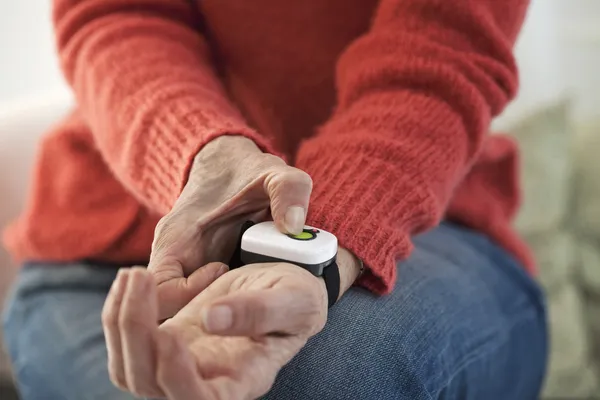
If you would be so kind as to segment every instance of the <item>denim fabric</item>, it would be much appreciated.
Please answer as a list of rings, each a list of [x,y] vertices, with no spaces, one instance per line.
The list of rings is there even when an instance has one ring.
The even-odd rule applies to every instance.
[[[391,296],[377,297],[361,289],[351,289],[331,311],[327,325],[281,372],[266,399],[373,400],[465,399],[500,400],[537,399],[541,387],[547,358],[547,332],[543,294],[536,284],[508,254],[483,236],[446,222],[436,229],[415,238],[415,249],[410,259],[398,264],[399,276],[397,285]],[[100,318],[103,302],[117,270],[81,263],[57,265],[46,264],[27,264],[22,270],[5,314],[4,325],[8,350],[13,361],[18,385],[24,400],[133,399],[112,386],[109,381],[106,367],[107,359]]]

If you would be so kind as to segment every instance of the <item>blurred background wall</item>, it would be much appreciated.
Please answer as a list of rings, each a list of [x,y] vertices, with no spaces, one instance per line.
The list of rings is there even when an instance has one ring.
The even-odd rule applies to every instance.
[[[7,107],[19,99],[45,95],[57,91],[66,91],[55,59],[50,14],[50,0],[0,0],[0,107]]]
[[[600,117],[600,110],[596,107],[600,99],[600,55],[598,48],[600,44],[600,26],[597,22],[600,17],[600,0],[532,0],[532,5],[525,25],[517,45],[516,51],[521,73],[521,89],[518,99],[508,109],[500,121],[511,121],[523,116],[530,111],[565,96],[572,98],[574,103],[573,117],[582,120]]]

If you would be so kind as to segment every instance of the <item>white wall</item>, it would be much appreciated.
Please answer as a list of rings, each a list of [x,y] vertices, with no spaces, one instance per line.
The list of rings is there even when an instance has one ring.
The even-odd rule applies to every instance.
[[[515,51],[519,64],[521,79],[520,91],[517,99],[508,109],[503,117],[505,121],[514,119],[546,102],[551,102],[561,97],[567,92],[568,84],[563,75],[563,66],[559,63],[561,50],[558,41],[560,34],[556,27],[559,17],[555,0],[534,0],[529,11],[528,18],[519,38]]]
[[[500,125],[506,125],[530,111],[544,105],[566,97],[573,101],[573,116],[575,120],[584,123],[600,119],[600,109],[595,105],[600,104],[600,30],[600,0],[533,0],[529,15],[517,45],[516,52],[521,74],[521,89],[517,99],[500,119]]]
[[[561,57],[564,68],[564,76],[568,78],[571,90],[575,95],[576,104],[575,115],[577,119],[585,124],[590,122],[596,124],[600,121],[600,0],[575,0],[571,5],[568,0],[559,1],[559,12],[562,17],[562,25],[564,34],[560,39],[560,44],[562,51]]]
[[[67,92],[65,87],[55,59],[50,14],[51,0],[0,0],[0,107],[5,108],[7,103],[20,99],[35,97],[56,91]]]

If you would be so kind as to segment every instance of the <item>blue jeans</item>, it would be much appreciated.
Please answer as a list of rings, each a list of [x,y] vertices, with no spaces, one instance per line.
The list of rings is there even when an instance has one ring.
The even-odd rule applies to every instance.
[[[399,263],[399,280],[391,296],[378,297],[358,288],[351,289],[331,311],[327,325],[281,372],[266,399],[362,400],[439,399],[516,400],[537,398],[542,384],[547,358],[547,332],[543,294],[535,283],[512,257],[485,237],[462,227],[445,223],[436,229],[415,238],[415,249],[410,259]],[[100,316],[103,303],[116,272],[113,268],[85,263],[58,265],[47,263],[30,263],[23,268],[5,314],[4,325],[8,350],[13,362],[18,386],[24,400],[133,399],[112,386],[107,373],[107,357]]]

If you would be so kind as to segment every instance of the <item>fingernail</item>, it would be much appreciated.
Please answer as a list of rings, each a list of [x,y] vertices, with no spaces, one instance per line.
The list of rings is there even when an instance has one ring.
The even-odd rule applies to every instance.
[[[118,270],[115,280],[118,284],[118,285],[123,286],[126,278],[128,277],[129,270],[124,268],[122,268]]]
[[[203,322],[206,330],[210,332],[218,332],[223,331],[231,327],[233,320],[233,316],[232,311],[229,307],[225,306],[215,306],[205,311],[203,317]]]
[[[291,206],[286,211],[284,223],[287,231],[292,234],[300,234],[304,228],[305,212],[303,208],[299,206]]]
[[[219,277],[227,272],[228,272],[229,268],[225,265],[222,265],[217,271],[215,276],[218,278]]]
[[[114,293],[114,294],[118,294],[121,293],[124,285],[123,279],[124,273],[121,268],[117,273],[115,278],[111,286],[111,287],[110,291]]]

